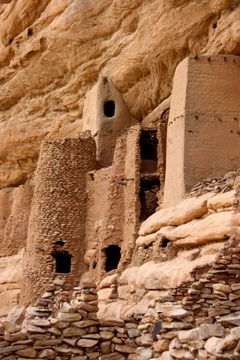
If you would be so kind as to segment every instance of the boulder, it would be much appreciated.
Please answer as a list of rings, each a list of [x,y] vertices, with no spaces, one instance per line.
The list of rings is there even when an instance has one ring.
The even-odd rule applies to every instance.
[[[160,234],[168,239],[174,241],[175,246],[180,247],[186,247],[186,248],[200,245],[208,243],[212,241],[221,241],[226,239],[230,237],[232,231],[231,224],[232,212],[222,212],[213,214],[203,219],[193,220],[187,223],[176,228],[171,227],[164,227],[160,230]]]
[[[136,354],[138,355],[138,359],[141,360],[146,360],[150,359],[153,355],[153,350],[151,348],[147,347],[137,347],[139,348],[135,349]]]
[[[220,209],[225,208],[232,206],[233,206],[234,194],[234,190],[224,193],[216,195],[207,200],[207,208],[210,209],[217,211]]]
[[[207,200],[212,197],[212,193],[208,193],[198,198],[192,198],[186,199],[178,204],[178,205],[167,208],[162,209],[158,211],[152,215],[146,220],[142,224],[139,231],[139,236],[144,236],[155,232],[163,227],[170,225],[176,226],[179,225],[184,224],[192,220],[200,217],[207,213]]]
[[[8,321],[17,325],[21,325],[25,317],[26,311],[26,307],[24,306],[17,305],[8,313],[7,320]]]
[[[155,232],[157,233],[152,233],[145,236],[139,236],[136,241],[136,247],[142,246],[144,245],[148,247],[151,245],[160,238],[161,238],[161,234],[158,233],[160,232]]]
[[[216,337],[210,337],[206,342],[204,347],[205,347],[206,350],[211,354],[215,354],[217,352],[217,348],[219,344],[220,344],[222,340],[220,338]]]
[[[116,283],[117,278],[117,274],[115,274],[108,276],[104,277],[104,279],[99,283],[98,287],[99,289],[108,288],[113,284]]]

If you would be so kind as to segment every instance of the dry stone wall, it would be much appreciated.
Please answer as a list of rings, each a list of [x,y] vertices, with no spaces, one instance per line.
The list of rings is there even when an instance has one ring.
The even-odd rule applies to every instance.
[[[52,282],[45,286],[45,292],[38,298],[34,307],[16,307],[8,316],[7,321],[2,321],[0,325],[0,358],[4,360],[31,359],[86,360],[90,359],[115,360],[147,360],[151,359],[168,360],[184,359],[189,360],[221,360],[225,359],[238,360],[240,347],[240,279],[239,275],[240,261],[239,233],[235,232],[230,238],[214,260],[205,266],[198,266],[192,271],[190,280],[173,289],[164,297],[150,300],[147,311],[135,311],[123,317],[98,317],[98,290],[94,283],[83,281],[80,287],[76,287],[70,291],[65,290],[64,281],[58,277],[54,278]],[[240,185],[240,177],[236,177],[235,183],[233,207],[234,211],[233,225],[239,221]],[[117,279],[115,275],[110,282],[114,285]]]
[[[52,284],[46,285],[46,290],[36,302],[36,306],[31,308],[17,307],[8,315],[8,321],[2,322],[0,329],[0,359],[23,359],[37,358],[48,359],[81,360],[94,359],[113,360],[136,359],[135,353],[137,348],[136,343],[133,338],[139,333],[136,320],[130,321],[126,325],[123,320],[115,318],[106,318],[99,322],[97,318],[98,307],[96,285],[93,283],[84,283],[81,288],[75,287],[72,297],[68,291],[63,291],[64,283],[61,279],[55,278]]]
[[[164,360],[187,359],[191,360],[198,359],[238,359],[240,342],[240,324],[237,300],[239,296],[240,283],[231,281],[227,284],[215,273],[215,279],[209,277],[214,269],[214,265],[221,261],[221,254],[213,264],[211,270],[199,277],[195,277],[188,290],[188,294],[193,294],[193,305],[212,304],[214,312],[210,309],[203,312],[201,316],[195,317],[194,306],[187,307],[173,295],[159,301],[153,300],[149,302],[148,311],[144,313],[137,312],[124,321],[118,318],[107,318],[99,321],[97,317],[98,304],[96,286],[92,283],[84,283],[81,288],[75,288],[72,297],[69,292],[63,290],[63,281],[57,278],[46,287],[46,291],[37,301],[35,307],[29,308],[25,311],[24,307],[19,307],[10,313],[7,321],[1,323],[0,334],[0,359],[31,359],[35,358],[50,359],[79,360],[96,359],[111,360],[138,359],[142,360],[155,359]],[[231,262],[236,263],[240,250],[233,241],[223,249],[222,254],[231,258]],[[222,260],[222,265],[227,265]]]
[[[24,261],[24,273],[22,291],[22,301],[26,303],[32,302],[41,292],[44,285],[52,281],[56,273],[60,273],[65,282],[65,287],[69,289],[78,284],[80,276],[85,270],[85,266],[82,260],[86,249],[85,236],[86,202],[86,173],[96,168],[95,153],[95,142],[86,132],[78,139],[68,139],[43,143],[42,147],[35,180],[36,183],[30,217],[28,238]]]

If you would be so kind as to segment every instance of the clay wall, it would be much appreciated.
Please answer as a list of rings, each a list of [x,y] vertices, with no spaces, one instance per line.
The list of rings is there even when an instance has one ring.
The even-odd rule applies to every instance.
[[[137,120],[131,115],[127,106],[124,101],[122,93],[117,90],[109,78],[103,77],[86,95],[86,99],[84,104],[83,119],[83,130],[90,130],[92,135],[95,139],[97,148],[96,152],[97,160],[101,167],[107,167],[111,165],[113,160],[117,138],[124,133],[125,129],[137,123]]]
[[[96,167],[95,156],[95,142],[88,134],[83,134],[81,138],[50,141],[43,143],[35,177],[35,187],[29,225],[28,241],[24,258],[24,277],[21,296],[21,301],[25,303],[32,302],[42,291],[44,285],[52,281],[56,274],[65,280],[65,288],[71,288],[79,283],[80,276],[85,270],[83,255],[86,250],[85,233],[85,222],[87,209],[86,192],[86,173]]]
[[[166,174],[166,150],[167,130],[167,123],[164,121],[157,124],[158,144],[158,168],[160,184],[160,188],[158,194],[158,203],[160,207],[162,203],[164,196],[165,172]]]
[[[95,278],[96,274],[96,271],[101,271],[99,267],[99,260],[101,257],[101,249],[99,244],[101,244],[101,239],[103,228],[104,217],[106,214],[107,200],[107,196],[111,171],[111,167],[107,167],[93,172],[88,173],[87,180],[87,195],[88,201],[87,205],[88,209],[86,221],[86,234],[87,248],[88,250],[84,257],[84,261],[89,268],[91,277]],[[92,269],[96,269],[94,273],[95,277],[92,273]]]
[[[174,205],[183,199],[188,191],[199,181],[212,176],[221,176],[227,171],[238,168],[240,155],[240,121],[239,117],[240,109],[238,94],[240,90],[240,62],[239,57],[219,55],[213,56],[190,57],[184,60],[177,68],[174,79],[170,113],[167,132],[167,154],[166,177],[164,196],[164,206]]]
[[[124,179],[125,183],[124,188],[124,220],[123,237],[124,241],[122,249],[122,260],[120,265],[123,267],[127,265],[132,261],[132,257],[134,250],[139,227],[140,223],[140,213],[141,211],[140,206],[141,206],[139,197],[140,191],[140,182],[141,178],[140,169],[141,165],[140,150],[139,140],[140,140],[140,126],[136,126],[129,129],[128,132],[126,144],[126,157],[124,173]]]
[[[108,247],[115,246],[119,247],[121,254],[121,258],[119,263],[119,267],[125,266],[131,262],[131,257],[137,235],[137,230],[139,222],[140,206],[139,196],[140,182],[140,162],[139,147],[140,127],[136,126],[129,129],[127,133],[118,138],[116,145],[112,167],[99,170],[93,173],[88,174],[88,211],[86,231],[86,237],[88,245],[88,250],[85,256],[85,263],[90,266],[90,277],[99,280],[106,272],[106,265],[107,257],[105,251]]]

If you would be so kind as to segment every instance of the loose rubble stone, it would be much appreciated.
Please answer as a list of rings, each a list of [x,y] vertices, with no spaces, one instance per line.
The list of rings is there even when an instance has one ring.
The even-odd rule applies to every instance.
[[[168,350],[169,348],[170,340],[164,339],[160,340],[159,340],[153,343],[153,345],[155,352],[163,352]]]
[[[194,360],[194,355],[189,352],[189,351],[182,349],[174,349],[170,350],[170,355],[176,358],[177,359],[183,359],[190,360]]]
[[[216,352],[218,345],[221,343],[221,339],[216,337],[212,337],[208,338],[208,339],[205,344],[205,349],[211,354],[217,353],[217,350]]]
[[[77,346],[85,348],[89,348],[92,347],[98,343],[98,340],[85,339],[81,339],[77,341]]]
[[[153,352],[151,348],[137,347],[139,348],[135,349],[136,354],[138,355],[138,359],[141,360],[146,360],[150,359],[153,355]]]
[[[25,349],[16,351],[16,354],[22,356],[22,357],[31,358],[36,358],[37,356],[37,351],[32,348],[27,348]]]
[[[124,326],[124,321],[120,319],[116,318],[108,317],[109,318],[101,319],[100,320],[100,325],[103,326]]]
[[[199,339],[199,329],[190,329],[192,330],[183,331],[179,331],[178,336],[179,339],[181,343],[187,343],[191,341],[194,341]]]
[[[26,312],[26,307],[24,306],[17,305],[8,313],[7,320],[8,321],[17,325],[21,325],[24,319]]]
[[[39,354],[39,358],[47,358],[51,360],[51,359],[55,359],[57,355],[57,354],[54,350],[50,349],[46,349],[42,350]]]
[[[81,319],[81,315],[77,313],[64,313],[60,312],[58,315],[58,319],[61,321],[66,322],[76,322],[80,320]]]

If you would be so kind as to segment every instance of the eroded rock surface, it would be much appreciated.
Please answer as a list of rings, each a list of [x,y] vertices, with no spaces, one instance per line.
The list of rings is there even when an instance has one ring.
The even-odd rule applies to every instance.
[[[19,304],[19,299],[22,277],[22,261],[23,251],[20,251],[17,255],[1,258],[0,259],[0,300],[1,304],[0,311],[0,317],[6,317],[8,313],[14,306]]]
[[[101,2],[95,1],[70,0],[66,1],[56,0],[33,1],[13,0],[0,2],[0,32],[1,36],[0,51],[0,143],[0,188],[24,183],[32,174],[35,169],[41,142],[44,138],[75,137],[81,130],[81,121],[85,94],[101,77],[108,76],[119,91],[121,91],[132,115],[140,121],[170,95],[173,75],[177,64],[188,55],[225,53],[239,55],[239,25],[240,11],[237,0],[186,1],[182,0],[163,2],[137,0],[131,1],[106,0]]]

